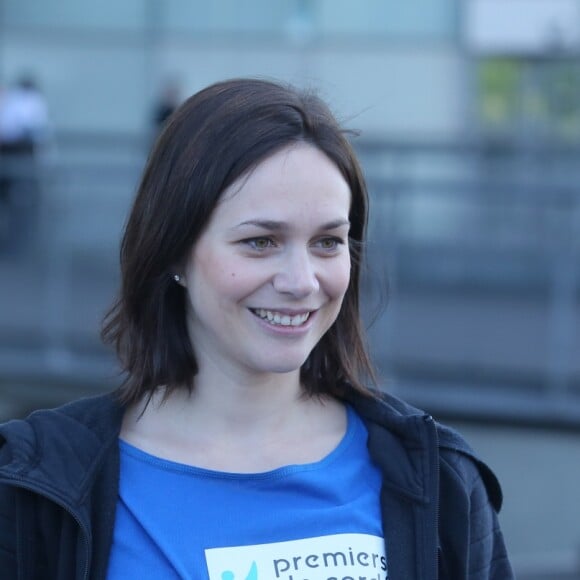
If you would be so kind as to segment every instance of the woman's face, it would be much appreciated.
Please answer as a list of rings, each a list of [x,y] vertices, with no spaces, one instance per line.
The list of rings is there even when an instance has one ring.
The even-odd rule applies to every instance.
[[[222,370],[249,374],[282,373],[297,371],[338,315],[350,279],[350,260],[348,238],[351,195],[348,185],[335,165],[318,149],[306,144],[298,144],[284,149],[263,161],[248,175],[241,178],[225,191],[206,228],[195,245],[185,269],[184,283],[189,297],[188,328],[200,370],[207,364]]]

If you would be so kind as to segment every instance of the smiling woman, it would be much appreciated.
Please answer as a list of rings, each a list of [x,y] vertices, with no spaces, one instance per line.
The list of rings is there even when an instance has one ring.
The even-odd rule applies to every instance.
[[[121,249],[122,283],[118,299],[106,319],[102,337],[116,348],[126,379],[118,391],[0,426],[0,569],[5,577],[98,580],[179,578],[201,580],[293,578],[352,578],[444,580],[509,579],[512,575],[497,518],[502,496],[497,480],[457,433],[437,424],[430,416],[375,388],[359,313],[359,286],[367,217],[367,193],[359,164],[343,131],[325,104],[314,94],[264,80],[238,79],[215,84],[190,97],[170,118],[151,153],[126,228]]]
[[[282,271],[270,281],[279,288],[294,284],[318,285],[319,277],[304,260],[301,247],[308,248],[310,258],[334,253],[321,247],[334,237],[337,257],[324,266],[326,272],[351,259],[343,305],[335,311],[336,323],[328,334],[313,341],[314,333],[309,334],[312,350],[300,372],[302,386],[309,393],[339,393],[345,381],[361,392],[368,392],[364,381],[374,375],[365,347],[359,315],[360,250],[367,222],[367,194],[360,166],[345,135],[324,103],[314,95],[263,81],[248,79],[215,84],[190,98],[174,116],[154,147],[129,219],[122,247],[123,286],[120,300],[111,313],[104,331],[105,339],[115,343],[128,374],[122,391],[124,403],[134,404],[163,385],[165,395],[176,389],[201,390],[198,369],[201,347],[191,338],[192,320],[201,313],[191,307],[191,280],[185,283],[194,263],[216,276],[228,262],[229,282],[248,279],[250,261],[241,266],[242,254],[228,251],[230,244],[261,258],[261,268],[274,264]],[[300,302],[287,296],[253,307],[293,306]],[[173,283],[171,274],[179,274],[184,293]],[[295,244],[298,236],[310,235],[307,245]],[[320,298],[315,296],[308,299],[310,307]]]

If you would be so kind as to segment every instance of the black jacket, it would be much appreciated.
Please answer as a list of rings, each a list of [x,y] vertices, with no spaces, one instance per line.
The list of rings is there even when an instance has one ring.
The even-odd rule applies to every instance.
[[[74,402],[55,410],[36,411],[27,420],[15,420],[0,426],[0,575],[5,580],[100,580],[105,578],[113,531],[119,474],[118,438],[123,410],[111,394]],[[381,501],[390,580],[508,580],[513,578],[497,519],[502,500],[500,487],[493,473],[477,458],[458,434],[435,423],[431,417],[388,395],[383,395],[383,402],[352,395],[350,401],[368,426],[370,454],[383,473]]]

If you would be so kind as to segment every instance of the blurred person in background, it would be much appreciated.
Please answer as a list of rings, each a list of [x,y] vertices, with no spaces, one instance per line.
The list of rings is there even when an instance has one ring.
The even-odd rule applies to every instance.
[[[174,79],[168,79],[163,85],[159,94],[158,98],[154,104],[152,117],[155,133],[155,137],[162,130],[166,122],[181,103],[181,88],[179,82]]]
[[[41,145],[46,142],[49,128],[49,120],[47,103],[34,78],[30,75],[23,75],[15,86],[4,91],[0,97],[0,241],[6,244],[14,241],[17,236],[21,237],[32,221],[32,214],[37,205],[38,189],[35,164],[35,158]]]
[[[0,569],[5,578],[97,579],[164,578],[235,580],[347,577],[402,580],[507,580],[513,577],[497,518],[503,497],[495,476],[457,433],[435,422],[431,416],[375,388],[359,312],[359,288],[367,219],[367,193],[360,166],[344,133],[323,101],[311,93],[263,80],[241,79],[217,83],[192,96],[172,116],[153,148],[128,220],[121,248],[122,285],[119,298],[104,322],[103,337],[115,346],[127,378],[117,392],[75,402],[55,410],[44,410],[0,427]]]

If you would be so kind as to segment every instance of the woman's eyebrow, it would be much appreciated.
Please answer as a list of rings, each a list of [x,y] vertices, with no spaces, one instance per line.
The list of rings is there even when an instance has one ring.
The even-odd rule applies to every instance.
[[[246,220],[236,225],[233,229],[246,226],[252,226],[271,231],[283,231],[289,228],[289,224],[283,221],[264,219],[265,220],[259,219],[255,220]],[[320,229],[325,231],[334,229],[345,226],[350,226],[349,220],[341,218],[327,222],[321,225]]]

